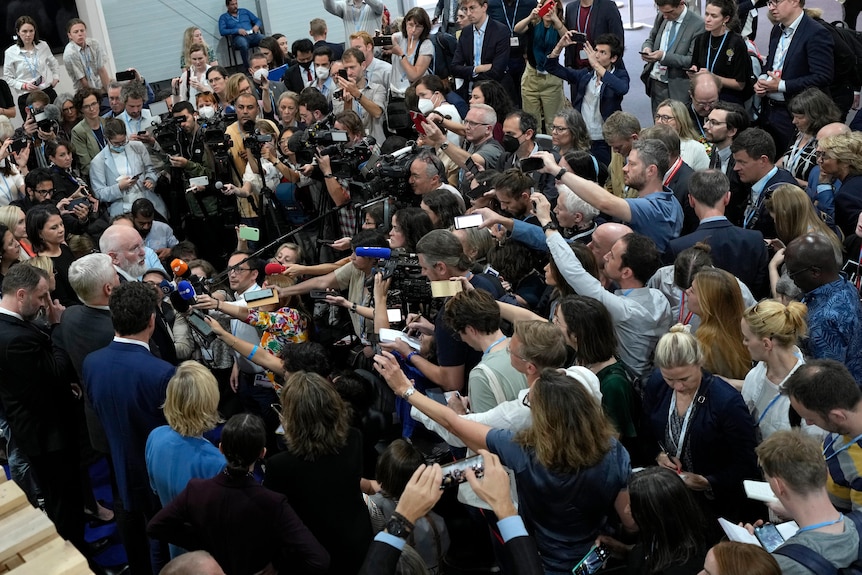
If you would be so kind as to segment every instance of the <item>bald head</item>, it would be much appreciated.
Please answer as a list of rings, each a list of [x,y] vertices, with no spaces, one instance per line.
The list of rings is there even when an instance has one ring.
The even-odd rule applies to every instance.
[[[799,288],[805,292],[809,292],[821,286],[836,280],[839,276],[839,265],[836,260],[835,245],[826,237],[817,233],[808,233],[796,238],[788,244],[785,253],[785,265],[788,273]]]
[[[113,264],[133,277],[140,277],[146,269],[145,258],[146,254],[144,248],[142,237],[130,222],[118,223],[122,220],[118,220],[101,235],[99,246],[101,252],[110,256]]]
[[[207,551],[194,551],[179,556],[172,560],[160,571],[159,575],[225,575],[224,571],[212,556]]]
[[[845,123],[834,122],[824,126],[817,132],[816,137],[817,140],[821,140],[835,135],[848,134],[852,131]]]
[[[609,252],[616,241],[633,231],[630,227],[624,224],[614,223],[609,222],[599,225],[594,232],[591,241],[588,246],[593,254],[599,269],[603,269],[604,265],[604,256]]]
[[[690,88],[693,108],[699,116],[706,117],[719,99],[719,93],[721,89],[721,81],[718,77],[711,73],[701,73],[694,76],[691,81]]]

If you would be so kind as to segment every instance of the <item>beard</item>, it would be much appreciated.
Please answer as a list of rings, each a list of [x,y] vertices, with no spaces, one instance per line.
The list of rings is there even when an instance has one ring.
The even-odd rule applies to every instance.
[[[141,263],[130,261],[125,261],[124,265],[120,266],[128,275],[135,278],[139,278],[146,272],[147,268],[146,262]]]

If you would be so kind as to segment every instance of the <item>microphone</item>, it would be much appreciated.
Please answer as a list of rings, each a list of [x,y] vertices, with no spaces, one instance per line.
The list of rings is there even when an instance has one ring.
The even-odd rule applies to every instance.
[[[47,120],[59,122],[61,118],[61,111],[59,107],[54,104],[47,104],[42,111],[45,115]]]
[[[181,297],[181,295],[176,291],[172,291],[169,296],[169,299],[172,305],[177,312],[182,313],[187,312],[190,308],[190,303]]]
[[[163,279],[158,286],[164,297],[165,296],[169,296],[176,291],[176,289],[173,283],[166,279]]]
[[[170,266],[172,270],[176,277],[187,278],[190,276],[190,271],[187,263],[181,259],[177,258],[171,261]]]
[[[266,275],[275,275],[283,273],[287,268],[281,264],[275,263],[268,263],[265,267],[265,271]]]
[[[219,191],[220,191],[224,188],[224,184],[220,181],[216,181],[214,184],[214,188]]]
[[[196,293],[194,288],[190,282],[184,280],[177,283],[177,292],[181,298],[190,304],[196,303],[195,296],[196,298]]]
[[[358,257],[363,257],[383,259],[390,259],[392,250],[390,248],[376,247],[357,247],[354,254]]]

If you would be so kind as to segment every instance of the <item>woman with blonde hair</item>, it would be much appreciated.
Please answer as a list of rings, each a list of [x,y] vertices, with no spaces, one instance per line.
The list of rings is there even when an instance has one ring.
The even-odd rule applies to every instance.
[[[199,44],[204,47],[208,63],[213,66],[217,66],[218,64],[214,50],[208,46],[203,37],[201,29],[195,26],[186,28],[183,35],[183,46],[180,61],[180,68],[184,69],[188,66],[190,49],[193,44]]]
[[[362,462],[362,439],[359,431],[349,426],[349,408],[329,381],[314,373],[296,372],[289,377],[280,397],[281,414],[286,450],[269,458],[264,486],[288,497],[297,514],[331,556],[331,573],[356,573],[361,567],[372,536],[370,517],[360,489]]]
[[[656,124],[667,124],[677,132],[680,138],[680,158],[696,171],[703,170],[709,168],[709,158],[706,149],[700,140],[700,136],[696,131],[685,104],[676,100],[668,99],[661,102],[657,108],[654,118]]]
[[[742,294],[737,281],[731,274],[718,268],[703,268],[695,275],[690,287],[686,291],[688,309],[699,316],[700,322],[696,332],[696,337],[702,348],[704,358],[703,367],[714,374],[741,380],[751,367],[751,357],[742,342],[742,334],[739,326],[744,306]]]
[[[785,246],[797,237],[809,233],[817,232],[828,238],[836,248],[836,253],[839,257],[843,250],[842,241],[820,216],[807,193],[800,187],[790,184],[778,186],[769,198],[765,200],[765,206],[775,222],[776,233],[778,237]]]
[[[218,411],[219,393],[217,381],[208,368],[195,361],[182,362],[168,383],[163,411],[168,424],[154,429],[147,439],[145,456],[150,483],[157,494],[163,506],[171,502],[193,478],[209,478],[220,472],[225,466],[225,458],[216,446],[204,437],[205,433],[215,428],[219,421]],[[172,556],[177,555],[172,548]]]
[[[711,548],[707,553],[701,573],[705,573],[709,575],[781,575],[781,569],[774,557],[760,546],[737,542],[723,541]]]
[[[32,246],[27,237],[26,228],[26,217],[24,211],[18,206],[0,206],[0,222],[8,227],[12,232],[14,237],[19,243],[21,247],[20,260],[23,261],[35,256],[35,251]]]
[[[720,516],[734,522],[742,519],[747,500],[742,487],[743,480],[758,478],[754,423],[740,393],[727,382],[703,369],[704,356],[700,342],[681,324],[677,324],[659,340],[655,352],[656,370],[645,383],[643,403],[645,445],[651,448],[659,465],[677,472],[702,506],[710,522]]]
[[[742,396],[758,427],[758,440],[762,441],[778,430],[790,430],[789,413],[789,397],[780,393],[782,385],[805,361],[797,344],[807,333],[807,306],[798,302],[792,302],[786,305],[773,300],[765,300],[745,310],[741,323],[743,342],[756,364],[745,377],[742,387]]]
[[[826,183],[841,181],[841,188],[840,193],[835,195],[835,220],[845,237],[849,237],[854,233],[859,213],[862,208],[862,203],[859,199],[862,195],[862,132],[853,132],[828,137],[818,141],[816,156],[821,169],[821,182]]]
[[[237,97],[242,93],[252,93],[248,77],[244,74],[240,73],[231,74],[227,79],[224,95],[224,103],[232,106]]]

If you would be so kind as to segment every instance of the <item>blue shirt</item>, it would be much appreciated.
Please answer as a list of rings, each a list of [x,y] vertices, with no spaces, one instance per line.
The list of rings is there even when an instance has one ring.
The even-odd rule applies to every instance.
[[[843,277],[833,282],[821,286],[806,294],[802,301],[808,306],[808,320],[809,338],[803,343],[809,357],[831,359],[844,363],[858,384],[862,385],[862,306],[859,299],[859,293],[854,286]]]
[[[219,19],[219,35],[226,36],[238,34],[239,29],[243,29],[252,34],[252,29],[255,25],[262,27],[263,23],[255,14],[248,10],[243,8],[239,8],[236,17],[232,16],[226,12],[221,15]]]
[[[644,197],[624,200],[629,204],[632,216],[628,223],[634,231],[645,235],[653,240],[661,253],[669,252],[669,242],[679,236],[682,228],[683,216],[682,207],[671,191],[662,191],[652,193]]]

